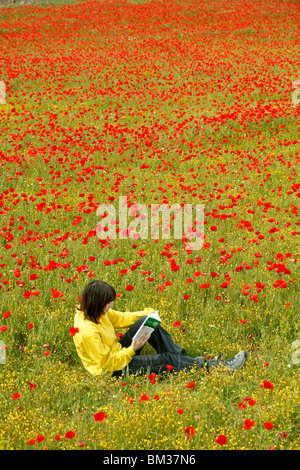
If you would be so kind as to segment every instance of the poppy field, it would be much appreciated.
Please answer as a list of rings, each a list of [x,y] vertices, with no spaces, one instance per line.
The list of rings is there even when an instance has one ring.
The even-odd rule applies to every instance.
[[[0,450],[299,450],[300,274],[300,88],[299,3],[292,0],[116,0],[65,2],[0,6],[0,79],[5,85],[0,104]],[[110,283],[118,293],[113,308],[119,311],[139,311],[149,307],[158,309],[164,326],[189,355],[230,358],[243,348],[247,353],[247,363],[240,371],[230,374],[221,370],[210,373],[196,371],[166,374],[96,379],[85,371],[74,347],[74,311],[85,285],[95,278]],[[153,205],[204,205],[203,242],[200,250],[190,250],[186,241],[198,228],[194,222],[179,239],[172,236],[176,214],[171,217],[170,236],[146,237],[132,236],[130,224],[140,225],[139,203],[151,212]],[[107,216],[97,214],[98,205],[108,203],[118,211],[119,197],[127,197],[128,225],[125,231],[115,219],[116,237],[98,237],[96,227]],[[144,353],[153,352],[147,344]]]

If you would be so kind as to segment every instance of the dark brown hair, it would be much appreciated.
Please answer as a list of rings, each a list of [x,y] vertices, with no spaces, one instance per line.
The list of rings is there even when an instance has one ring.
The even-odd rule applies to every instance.
[[[105,306],[116,298],[116,292],[112,286],[103,281],[93,280],[85,287],[82,293],[80,300],[80,310],[84,312],[85,318],[95,323],[98,323],[98,320],[102,314]]]

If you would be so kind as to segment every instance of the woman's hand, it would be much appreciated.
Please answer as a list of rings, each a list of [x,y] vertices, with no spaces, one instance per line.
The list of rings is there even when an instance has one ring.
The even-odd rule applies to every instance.
[[[151,334],[146,332],[141,338],[135,341],[132,341],[131,346],[134,350],[135,351],[141,348],[142,348],[149,338]]]

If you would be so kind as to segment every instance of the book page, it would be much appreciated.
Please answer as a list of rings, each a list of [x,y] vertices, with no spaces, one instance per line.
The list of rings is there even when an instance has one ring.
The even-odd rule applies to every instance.
[[[134,341],[139,339],[144,333],[152,333],[155,328],[161,323],[161,320],[158,313],[157,309],[154,313],[149,315],[145,320],[133,338]]]

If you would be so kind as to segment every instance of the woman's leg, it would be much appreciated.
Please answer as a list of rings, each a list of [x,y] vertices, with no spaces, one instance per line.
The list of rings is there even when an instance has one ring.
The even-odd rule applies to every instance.
[[[189,356],[173,353],[166,352],[158,354],[138,355],[133,356],[127,366],[122,370],[117,371],[112,374],[114,376],[128,375],[138,373],[143,374],[150,373],[154,373],[157,375],[163,372],[167,372],[169,371],[174,372],[187,371],[193,368],[202,369],[200,368],[206,367],[206,363],[190,357]]]
[[[114,372],[113,376],[120,376],[123,374],[130,374],[139,373],[143,374],[148,372],[157,374],[171,370],[174,372],[178,372],[184,370],[188,370],[196,367],[200,369],[205,366],[205,362],[197,360],[183,354],[184,350],[174,342],[171,336],[164,328],[159,325],[152,333],[148,341],[151,346],[156,350],[157,354],[140,355],[142,348],[138,350],[124,370]],[[121,345],[124,347],[128,347],[131,345],[133,337],[140,327],[146,317],[144,316],[136,321],[127,331],[120,340]],[[172,366],[171,368],[166,366]]]
[[[151,335],[148,341],[152,346],[156,350],[157,354],[140,355],[142,348],[136,351],[136,353],[128,364],[125,369],[114,372],[112,375],[118,377],[124,374],[145,373],[159,373],[168,371],[177,372],[190,369],[195,367],[199,369],[205,368],[207,372],[216,367],[223,366],[229,370],[236,370],[244,365],[246,358],[246,354],[243,350],[233,358],[225,361],[221,360],[220,356],[216,359],[211,359],[207,361],[203,358],[193,358],[184,354],[184,350],[174,342],[170,334],[159,325]],[[130,347],[133,337],[145,319],[145,316],[137,320],[120,340],[123,347]],[[171,368],[166,366],[172,366]]]
[[[128,375],[138,373],[142,374],[149,373],[153,373],[157,374],[171,370],[173,372],[187,371],[193,368],[201,369],[204,368],[208,373],[212,369],[221,367],[229,372],[238,370],[243,366],[246,361],[246,353],[243,349],[231,359],[225,360],[225,361],[221,359],[221,354],[219,354],[218,358],[205,361],[199,358],[194,358],[184,355],[169,353],[154,354],[133,356],[131,360],[123,370],[116,371],[111,375],[118,377],[128,374]],[[167,366],[172,366],[171,368]]]

